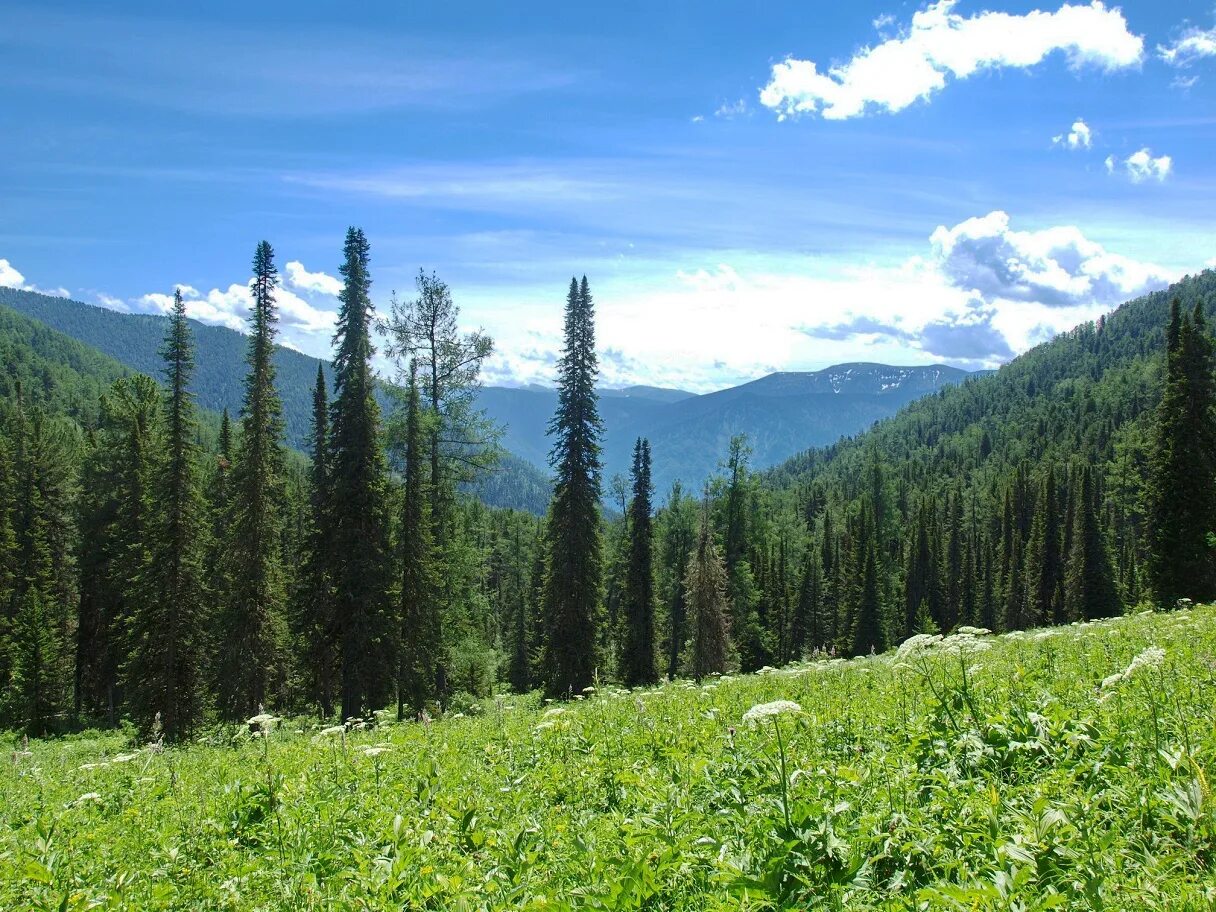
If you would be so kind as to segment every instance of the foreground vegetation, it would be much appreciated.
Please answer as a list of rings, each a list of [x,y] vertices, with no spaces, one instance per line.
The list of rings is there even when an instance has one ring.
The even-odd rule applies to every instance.
[[[1208,774],[1216,741],[1211,694],[1216,672],[1216,608],[1203,607],[1003,635],[919,636],[886,655],[849,660],[827,659],[751,675],[627,691],[604,687],[571,704],[542,704],[538,697],[502,696],[430,724],[385,722],[355,730],[267,717],[178,746],[137,746],[120,732],[90,733],[53,741],[17,742],[1,773],[0,907],[18,909],[558,909],[914,908],[949,909],[1210,909],[1216,900],[1216,830]]]

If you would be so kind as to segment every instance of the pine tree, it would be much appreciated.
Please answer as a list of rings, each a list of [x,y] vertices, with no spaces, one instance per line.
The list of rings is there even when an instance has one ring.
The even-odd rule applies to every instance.
[[[1170,608],[1182,597],[1206,601],[1216,597],[1216,563],[1207,536],[1216,530],[1216,394],[1213,387],[1213,352],[1201,304],[1197,304],[1192,315],[1182,316],[1179,300],[1174,300],[1168,329],[1164,389],[1158,412],[1151,481],[1152,507],[1150,528],[1153,536],[1150,575],[1159,604]]]
[[[1065,576],[1065,608],[1068,618],[1075,620],[1087,620],[1115,615],[1122,609],[1115,583],[1109,554],[1098,518],[1092,469],[1087,466],[1080,471],[1080,482],[1077,488],[1073,536]]]
[[[595,651],[601,567],[600,514],[599,507],[601,479],[600,442],[602,431],[595,388],[599,368],[595,351],[594,311],[586,277],[580,284],[572,278],[565,311],[565,348],[558,365],[558,409],[550,424],[550,433],[556,437],[549,461],[556,474],[555,491],[549,514],[548,557],[545,586],[545,610],[548,626],[546,646],[547,690],[552,697],[578,693],[591,684],[596,668]]]
[[[731,649],[726,598],[727,573],[724,562],[710,531],[708,501],[703,508],[696,545],[690,556],[685,581],[690,614],[691,638],[687,652],[688,660],[688,673],[698,682],[708,675],[724,673],[727,669]]]
[[[653,560],[651,458],[649,441],[640,437],[635,444],[631,476],[633,496],[629,506],[628,557],[624,604],[625,638],[622,655],[622,679],[627,687],[646,686],[657,682],[654,609],[655,602]]]
[[[424,710],[426,700],[435,693],[437,668],[446,664],[443,659],[440,621],[435,594],[438,585],[434,573],[434,548],[425,459],[425,439],[416,373],[411,369],[407,393],[405,479],[399,550],[400,575],[400,646],[398,670],[398,720],[404,719],[407,704],[416,716]]]
[[[282,518],[285,497],[282,405],[275,386],[274,347],[278,319],[275,294],[279,279],[270,243],[261,241],[254,252],[251,292],[250,334],[240,436],[232,472],[232,506],[227,553],[227,582],[220,633],[220,674],[217,682],[220,711],[228,719],[241,719],[257,713],[281,688],[286,596],[281,550]]]
[[[178,289],[163,350],[167,386],[164,402],[165,441],[155,483],[157,515],[151,546],[147,598],[141,600],[132,616],[130,649],[125,674],[131,711],[144,728],[149,728],[158,713],[165,738],[172,740],[189,735],[201,719],[203,711],[201,667],[207,593],[204,572],[206,514],[199,479],[197,433],[194,402],[188,388],[194,365],[192,339],[181,294]]]
[[[369,245],[361,229],[348,229],[340,272],[344,279],[335,340],[337,350],[334,362],[335,398],[331,406],[329,471],[331,501],[327,508],[329,546],[333,557],[332,576],[335,615],[341,651],[341,710],[344,718],[355,717],[387,703],[393,688],[392,636],[386,602],[388,562],[387,482],[385,461],[379,440],[380,412],[374,395],[375,385],[370,363],[374,351],[369,334],[374,314],[370,298]]]
[[[293,625],[299,647],[300,661],[308,697],[318,708],[323,719],[333,716],[339,650],[332,583],[331,564],[334,556],[330,545],[328,509],[332,502],[329,463],[328,418],[328,397],[323,365],[319,364],[313,392],[312,425],[311,429],[308,512],[298,602]]]

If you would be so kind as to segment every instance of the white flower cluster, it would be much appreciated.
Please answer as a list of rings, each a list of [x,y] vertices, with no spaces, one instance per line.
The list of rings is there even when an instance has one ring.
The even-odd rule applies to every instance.
[[[798,703],[788,700],[780,700],[753,706],[743,715],[742,722],[749,724],[757,724],[765,719],[785,714],[797,714],[802,712],[802,708]]]
[[[1152,646],[1147,648],[1133,658],[1127,668],[1122,671],[1106,677],[1101,684],[1101,689],[1108,692],[1119,683],[1132,677],[1143,668],[1149,668],[1158,667],[1163,664],[1166,654],[1162,647]]]
[[[938,634],[916,634],[910,637],[899,646],[896,655],[897,659],[904,659],[928,652],[937,652],[953,655],[959,655],[991,649],[991,643],[983,638],[989,636],[991,632],[985,628],[963,626],[948,636],[944,637]]]

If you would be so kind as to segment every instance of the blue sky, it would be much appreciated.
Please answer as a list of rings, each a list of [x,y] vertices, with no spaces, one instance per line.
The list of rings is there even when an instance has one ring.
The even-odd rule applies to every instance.
[[[587,273],[597,300],[604,381],[713,389],[776,370],[813,369],[848,360],[990,366],[1131,296],[1216,262],[1216,7],[1210,2],[920,4],[873,2],[531,4],[313,3],[2,3],[0,17],[0,284],[38,288],[125,310],[160,311],[179,284],[199,319],[241,326],[252,250],[262,237],[274,244],[283,274],[283,340],[315,355],[328,353],[340,246],[347,225],[363,226],[372,243],[376,304],[410,293],[419,267],[448,281],[468,325],[485,327],[499,342],[491,382],[546,381],[560,340],[561,305],[570,275]]]

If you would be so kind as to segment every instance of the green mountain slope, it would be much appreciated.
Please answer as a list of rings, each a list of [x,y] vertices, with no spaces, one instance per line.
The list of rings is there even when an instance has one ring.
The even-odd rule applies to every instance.
[[[968,373],[948,366],[893,367],[879,364],[844,364],[818,371],[777,373],[739,386],[705,395],[648,387],[601,391],[600,408],[605,427],[604,448],[605,477],[627,473],[636,437],[650,437],[655,457],[654,485],[662,492],[677,478],[694,487],[716,471],[733,435],[747,434],[756,467],[769,468],[805,448],[832,443],[842,436],[858,433],[916,398],[962,381]],[[547,487],[548,424],[556,408],[556,392],[538,385],[519,388],[485,387],[478,403],[504,430],[503,447],[519,459],[506,460],[495,478],[480,483],[475,492],[492,504],[543,511],[546,501],[536,492]],[[159,350],[167,317],[125,314],[64,299],[0,287],[0,301],[143,372],[160,370]],[[243,395],[245,338],[241,333],[192,321],[198,352],[198,370],[192,385],[202,407],[237,412]],[[289,444],[300,448],[307,439],[317,359],[280,346],[275,356]]]
[[[916,479],[916,487],[941,492],[964,481],[981,494],[993,481],[1020,464],[1112,459],[1131,426],[1142,422],[1159,399],[1158,379],[1170,300],[1177,296],[1187,310],[1198,301],[1216,301],[1216,273],[1206,271],[1163,290],[1129,302],[1097,322],[1082,325],[1023,354],[994,373],[972,379],[915,402],[867,432],[835,445],[801,453],[767,474],[778,485],[806,484],[816,481],[855,492],[868,452],[877,451],[896,474]]]
[[[160,352],[169,318],[157,315],[125,314],[67,299],[0,287],[0,303],[39,321],[107,355],[133,370],[159,378],[162,367]],[[191,386],[201,407],[218,412],[227,407],[235,418],[243,398],[243,382],[246,371],[247,337],[233,330],[190,321],[196,345],[197,365]],[[319,360],[280,346],[275,351],[278,390],[283,400],[287,443],[298,450],[307,442],[311,408],[311,394]]]

